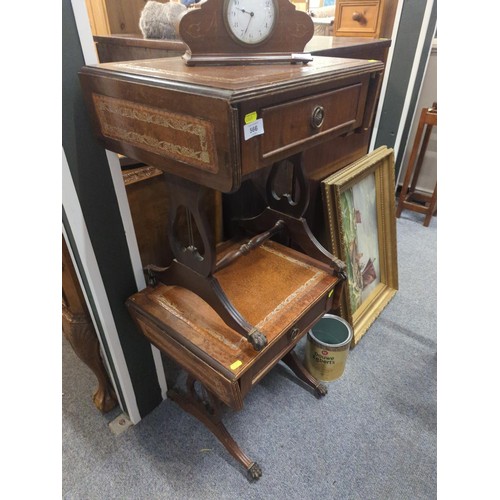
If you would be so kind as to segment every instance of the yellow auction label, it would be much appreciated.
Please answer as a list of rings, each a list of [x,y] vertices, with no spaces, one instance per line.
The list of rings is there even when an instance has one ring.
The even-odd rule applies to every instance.
[[[235,370],[242,365],[242,361],[241,360],[237,360],[232,364],[230,365],[230,369],[233,370]]]
[[[245,124],[248,124],[256,120],[257,118],[257,112],[254,111],[245,115],[244,122],[245,120]]]

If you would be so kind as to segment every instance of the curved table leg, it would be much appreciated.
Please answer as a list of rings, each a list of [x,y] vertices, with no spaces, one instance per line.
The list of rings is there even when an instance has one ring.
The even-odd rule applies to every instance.
[[[187,388],[187,393],[183,394],[175,390],[169,390],[167,393],[168,397],[179,405],[184,410],[195,417],[208,428],[234,458],[245,468],[250,479],[255,480],[259,479],[262,475],[262,471],[259,465],[248,457],[242,450],[227,430],[221,420],[220,407],[220,403],[216,396],[206,389],[201,383],[189,375],[186,382]],[[196,393],[195,388],[196,381],[200,385],[203,390],[203,397]]]
[[[65,337],[68,341],[77,355],[92,371],[96,377],[98,382],[98,386],[93,396],[94,405],[103,413],[107,412],[114,408],[117,404],[117,398],[114,390],[104,366],[101,356],[99,343],[92,323],[90,319],[87,315],[81,314],[76,315],[71,313],[67,308],[63,306],[62,318],[63,332]]]
[[[311,387],[316,391],[318,397],[324,397],[328,392],[328,388],[309,373],[293,350],[289,352],[281,359],[294,373],[297,377]]]

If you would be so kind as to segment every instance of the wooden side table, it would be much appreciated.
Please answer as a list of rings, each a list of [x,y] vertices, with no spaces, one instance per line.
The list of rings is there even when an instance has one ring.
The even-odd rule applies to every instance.
[[[80,75],[83,92],[98,136],[106,148],[156,167],[165,172],[168,189],[169,211],[168,238],[173,260],[165,268],[153,263],[144,267],[149,287],[132,296],[126,303],[142,334],[189,373],[185,393],[170,392],[170,397],[203,422],[255,479],[261,476],[260,468],[242,452],[220,422],[220,403],[240,410],[245,395],[280,359],[287,363],[297,376],[322,396],[327,389],[309,374],[291,351],[298,341],[323,314],[338,306],[342,285],[346,279],[344,264],[317,241],[305,217],[310,201],[309,173],[303,157],[317,146],[363,136],[370,129],[380,87],[383,65],[380,61],[348,60],[318,56],[309,64],[279,64],[236,67],[188,67],[178,57],[102,64],[83,68]],[[205,201],[212,191],[237,194],[244,180],[257,177],[266,172],[264,191],[267,205],[261,212],[238,220],[240,232],[225,243],[217,246]],[[356,154],[353,144],[346,141],[344,155]]]
[[[399,197],[396,213],[396,217],[399,218],[403,209],[407,209],[419,213],[426,214],[423,225],[427,227],[436,211],[437,197],[437,180],[432,194],[421,193],[416,190],[418,179],[433,127],[437,126],[437,103],[434,103],[432,107],[422,109],[416,134],[412,150]]]

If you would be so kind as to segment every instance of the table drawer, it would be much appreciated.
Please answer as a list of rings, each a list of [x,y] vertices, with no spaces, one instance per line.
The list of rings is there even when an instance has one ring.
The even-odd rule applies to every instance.
[[[376,38],[379,36],[382,16],[382,2],[373,0],[371,1],[349,1],[337,0],[334,25],[334,36],[368,36]]]
[[[315,141],[322,136],[345,132],[356,128],[361,122],[363,117],[365,98],[364,86],[361,82],[349,86],[286,103],[262,109],[262,116],[265,129],[260,145],[260,153],[263,160],[288,152],[292,153],[295,148],[304,146],[309,142]]]
[[[256,384],[285,356],[287,352],[291,351],[299,341],[320,318],[331,309],[332,303],[332,295],[329,291],[318,301],[281,336],[267,352],[261,356],[258,362],[253,365],[251,369],[242,376],[240,381],[242,397],[244,397],[249,391]]]

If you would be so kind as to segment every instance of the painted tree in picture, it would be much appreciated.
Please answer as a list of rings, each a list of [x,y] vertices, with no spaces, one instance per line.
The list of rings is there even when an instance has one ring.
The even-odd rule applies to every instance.
[[[342,192],[340,198],[343,235],[343,243],[345,252],[348,277],[348,285],[351,313],[355,312],[369,295],[380,281],[380,275],[378,235],[375,179],[375,175],[371,174],[352,187]]]

